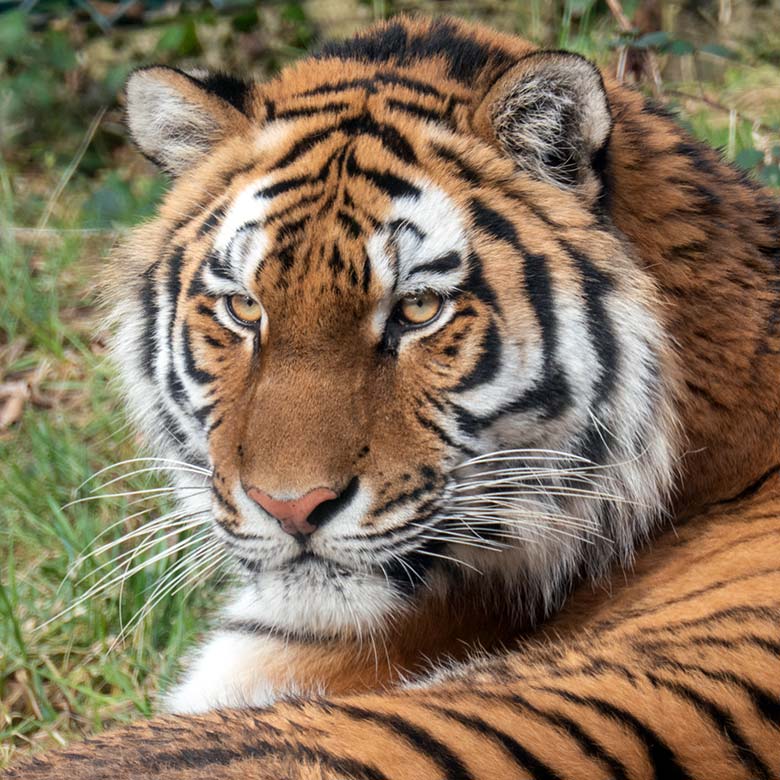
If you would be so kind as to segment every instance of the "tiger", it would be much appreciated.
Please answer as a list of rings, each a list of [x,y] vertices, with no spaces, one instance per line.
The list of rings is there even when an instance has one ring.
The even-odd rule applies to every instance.
[[[173,181],[156,218],[133,231],[107,270],[114,350],[131,415],[159,457],[169,463],[182,507],[213,518],[213,531],[243,575],[208,638],[189,658],[182,678],[163,698],[167,713],[21,764],[8,778],[373,778],[703,778],[780,778],[780,207],[770,194],[685,131],[672,114],[575,53],[539,49],[525,41],[458,18],[400,16],[325,47],[261,84],[219,74],[152,66],[134,71],[126,87],[127,125],[138,148]]]

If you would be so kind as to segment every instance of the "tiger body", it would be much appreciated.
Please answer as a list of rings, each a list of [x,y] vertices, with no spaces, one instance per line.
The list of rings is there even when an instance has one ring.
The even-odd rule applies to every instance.
[[[142,150],[176,179],[157,219],[135,232],[112,269],[111,286],[118,329],[116,348],[132,412],[164,458],[200,465],[203,483],[180,482],[182,506],[215,517],[215,531],[246,573],[212,638],[195,654],[182,683],[167,696],[168,715],[24,767],[20,776],[218,777],[780,777],[780,528],[780,219],[776,202],[639,96],[601,76],[583,60],[459,22],[399,19],[289,68],[266,86],[152,68],[138,73],[128,87],[130,128]],[[315,494],[333,496],[305,516],[299,508]],[[627,576],[639,545],[654,537]]]

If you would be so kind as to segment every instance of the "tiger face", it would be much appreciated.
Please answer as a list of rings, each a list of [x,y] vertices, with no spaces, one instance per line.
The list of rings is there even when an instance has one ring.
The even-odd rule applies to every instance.
[[[260,86],[158,68],[137,71],[128,84],[128,121],[138,147],[175,177],[158,218],[135,234],[123,255],[115,347],[134,415],[164,458],[202,466],[207,494],[181,482],[181,500],[192,512],[211,512],[215,533],[229,549],[247,582],[228,612],[233,620],[258,620],[280,632],[324,636],[378,629],[425,594],[467,586],[498,587],[525,610],[552,606],[574,574],[599,574],[615,558],[625,560],[660,511],[670,488],[676,447],[672,361],[653,284],[611,225],[602,206],[608,180],[609,106],[599,73],[576,55],[528,52],[473,81],[449,59],[363,61],[337,46]]]

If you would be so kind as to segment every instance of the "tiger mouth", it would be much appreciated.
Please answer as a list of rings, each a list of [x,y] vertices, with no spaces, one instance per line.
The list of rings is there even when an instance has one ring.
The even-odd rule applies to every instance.
[[[318,568],[328,575],[336,577],[344,577],[353,576],[357,572],[338,562],[310,550],[302,550],[297,556],[286,561],[282,565],[270,566],[261,559],[249,559],[236,556],[234,560],[247,571],[254,574],[265,573],[273,571],[280,572],[297,571],[308,568],[313,569]]]

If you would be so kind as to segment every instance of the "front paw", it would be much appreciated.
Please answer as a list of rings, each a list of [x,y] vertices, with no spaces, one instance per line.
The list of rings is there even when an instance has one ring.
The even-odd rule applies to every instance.
[[[284,647],[276,640],[229,632],[220,632],[215,635],[191,657],[183,679],[163,697],[163,711],[175,714],[194,714],[216,709],[258,707],[268,706],[285,695],[296,692],[296,686],[289,673],[291,664],[285,664],[288,674],[272,676],[271,671],[279,668],[279,657],[284,654]]]

